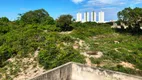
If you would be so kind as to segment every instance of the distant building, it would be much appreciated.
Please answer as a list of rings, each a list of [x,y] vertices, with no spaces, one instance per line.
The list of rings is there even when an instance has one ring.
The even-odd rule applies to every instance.
[[[107,22],[105,21],[104,20],[105,17],[104,12],[100,11],[102,12],[99,12],[98,18],[99,17],[97,22],[97,16],[96,12],[93,11],[92,13],[91,11],[91,17],[89,12],[85,12],[84,14],[84,18],[82,15],[82,13],[78,12],[80,13],[77,13],[76,23],[77,22],[82,22],[82,23],[86,22],[90,22],[90,18],[91,18],[91,22],[103,23]],[[83,19],[81,18],[83,17]]]
[[[96,12],[92,11],[94,12],[91,12],[91,22],[96,22],[97,21],[96,18]]]
[[[102,23],[106,22],[104,20],[105,15],[104,17],[104,12],[100,11],[102,12],[99,12],[99,21],[97,22]]]
[[[84,22],[89,22],[90,21],[89,18],[89,12],[85,12],[84,15]]]
[[[77,17],[76,22],[82,22],[82,13],[77,13]]]
[[[110,22],[116,22],[118,20],[110,20]]]

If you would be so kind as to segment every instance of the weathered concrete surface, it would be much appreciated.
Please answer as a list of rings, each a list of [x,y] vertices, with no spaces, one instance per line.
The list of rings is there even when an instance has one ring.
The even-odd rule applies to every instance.
[[[100,69],[99,68],[95,68],[80,64],[79,64],[75,63],[77,64],[72,64],[72,80],[142,80],[142,78],[137,76],[130,75],[123,73],[113,71]]]
[[[30,80],[142,80],[142,77],[135,76],[126,74],[124,73],[118,72],[107,70],[96,68],[91,67],[81,64],[75,63],[69,62],[71,63],[68,63],[59,67],[56,68],[48,71]]]
[[[48,71],[32,79],[29,80],[71,80],[72,67],[72,63],[68,63],[64,65],[63,65]]]

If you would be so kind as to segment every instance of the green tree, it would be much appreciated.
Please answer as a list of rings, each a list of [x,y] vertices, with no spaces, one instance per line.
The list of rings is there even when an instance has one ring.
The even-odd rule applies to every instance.
[[[142,21],[142,8],[135,7],[137,8],[132,9],[129,7],[130,8],[125,8],[125,9],[119,12],[118,13],[118,18],[120,22],[120,23],[124,23],[125,25],[129,26],[129,30],[131,27],[131,30],[136,32],[140,30],[141,25]]]
[[[48,13],[48,12],[43,9],[39,9],[39,10],[30,11],[23,14],[22,14],[20,19],[22,19],[20,20],[26,24],[38,24],[47,22],[47,24],[49,24],[48,21],[51,23],[51,21],[54,21],[53,18],[50,17]]]
[[[10,30],[9,23],[10,22],[8,18],[6,17],[1,17],[0,20],[0,33],[4,33],[4,34],[8,32]]]
[[[47,17],[46,21],[42,24],[47,25],[54,25],[55,23],[54,19],[51,17]]]
[[[72,30],[72,27],[70,25],[72,22],[72,18],[74,18],[70,15],[61,15],[57,20],[57,25],[56,26],[61,28],[62,31],[65,31]]]
[[[0,20],[0,22],[9,22],[9,19],[6,17],[1,17]]]

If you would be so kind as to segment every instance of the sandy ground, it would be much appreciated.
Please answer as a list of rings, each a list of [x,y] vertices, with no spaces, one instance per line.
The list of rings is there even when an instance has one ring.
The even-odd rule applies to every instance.
[[[19,58],[21,59],[13,58],[12,58],[7,61],[13,62],[11,63],[15,63],[19,64],[17,65],[21,64],[23,66],[19,66],[20,69],[20,73],[19,71],[18,74],[16,77],[15,76],[13,80],[25,80],[30,79],[38,75],[43,73],[44,72],[46,71],[42,68],[44,67],[40,67],[40,64],[39,66],[37,59],[36,61],[39,52],[37,49],[32,57],[32,55],[26,58],[21,58],[23,59]],[[19,61],[21,62],[19,63],[16,62]],[[9,73],[8,71],[7,73]]]
[[[120,65],[122,65],[124,67],[128,68],[135,69],[134,65],[130,63],[126,62],[121,62]]]

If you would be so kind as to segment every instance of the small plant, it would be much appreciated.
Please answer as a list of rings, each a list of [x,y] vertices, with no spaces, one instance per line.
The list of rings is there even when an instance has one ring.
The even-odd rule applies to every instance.
[[[92,56],[90,59],[93,64],[98,64],[99,65],[100,64],[102,60],[100,59],[94,59]]]
[[[39,58],[39,63],[45,67],[45,69],[50,69],[61,65],[71,61],[83,63],[85,62],[84,57],[81,55],[71,47],[63,47],[61,50],[59,46],[58,48],[54,43],[51,43],[47,45],[45,50],[43,50],[39,53],[38,60]]]

